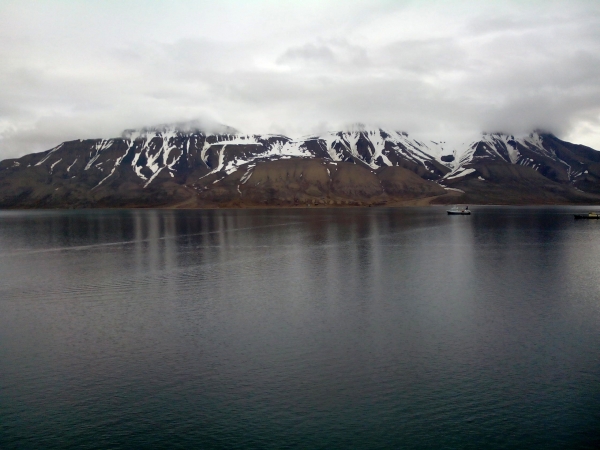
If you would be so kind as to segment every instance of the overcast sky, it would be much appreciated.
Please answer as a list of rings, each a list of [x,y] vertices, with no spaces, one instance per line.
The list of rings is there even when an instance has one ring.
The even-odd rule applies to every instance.
[[[540,127],[568,140],[600,149],[600,1],[427,1],[225,0],[197,1],[117,0],[25,1],[0,0],[0,159],[43,150],[69,139],[119,136],[124,129],[191,120],[225,124],[249,133],[282,133],[295,136],[343,128],[357,122],[405,131],[417,137],[464,139],[486,130],[521,134]]]

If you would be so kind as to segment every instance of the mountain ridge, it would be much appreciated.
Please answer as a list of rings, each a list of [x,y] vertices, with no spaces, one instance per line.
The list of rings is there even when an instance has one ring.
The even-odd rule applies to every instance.
[[[0,207],[136,207],[185,205],[190,207],[396,204],[408,200],[427,198],[433,203],[600,203],[600,151],[564,141],[549,133],[534,132],[522,137],[499,133],[484,133],[480,138],[461,148],[453,147],[442,141],[412,139],[407,133],[379,128],[329,132],[295,139],[279,134],[243,134],[223,125],[218,133],[205,132],[193,127],[179,129],[175,126],[164,125],[138,130],[125,130],[120,138],[66,141],[47,151],[0,161]]]

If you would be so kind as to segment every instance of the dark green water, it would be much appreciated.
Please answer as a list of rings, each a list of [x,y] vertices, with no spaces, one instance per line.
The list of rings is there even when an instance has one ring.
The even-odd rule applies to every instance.
[[[439,208],[221,211],[156,211],[152,210],[0,212],[0,449],[74,449],[241,448],[571,449],[600,447],[600,221],[573,221],[574,208],[479,208],[470,217],[448,216]]]

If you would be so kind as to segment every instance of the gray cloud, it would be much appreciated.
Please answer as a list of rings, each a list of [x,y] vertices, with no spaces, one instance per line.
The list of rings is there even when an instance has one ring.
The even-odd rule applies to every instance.
[[[0,10],[0,159],[43,150],[67,139],[119,136],[124,129],[195,120],[205,124],[222,123],[247,132],[276,132],[298,135],[343,127],[358,122],[404,130],[416,135],[463,140],[482,131],[503,131],[517,134],[540,128],[555,132],[561,137],[600,148],[600,3],[587,1],[501,2],[419,2],[359,1],[301,2],[180,1],[148,4],[137,0],[96,3],[4,0]]]
[[[296,68],[312,64],[328,66],[328,70],[344,68],[345,69],[368,65],[369,63],[366,50],[360,46],[351,44],[344,39],[336,39],[338,40],[322,41],[315,43],[307,43],[303,45],[289,48],[275,61],[279,64],[289,65]]]
[[[332,50],[327,46],[322,44],[318,45],[312,43],[308,43],[302,46],[290,48],[282,55],[277,60],[278,63],[293,63],[299,60],[302,62],[315,62],[334,63],[336,59]]]

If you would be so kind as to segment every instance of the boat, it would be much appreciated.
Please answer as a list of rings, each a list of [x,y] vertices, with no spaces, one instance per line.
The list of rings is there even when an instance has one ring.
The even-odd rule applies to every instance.
[[[574,218],[577,219],[600,219],[600,213],[596,212],[590,212],[586,214],[574,214]]]
[[[454,207],[449,210],[447,210],[447,214],[450,215],[470,215],[471,213],[467,205],[466,208],[462,209],[457,207]]]

